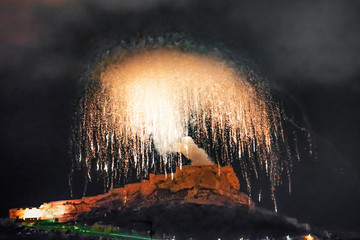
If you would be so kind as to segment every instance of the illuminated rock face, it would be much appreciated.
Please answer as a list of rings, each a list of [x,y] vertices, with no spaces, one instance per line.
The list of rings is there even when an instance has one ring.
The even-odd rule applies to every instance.
[[[240,187],[239,182],[231,166],[218,167],[217,165],[211,165],[207,166],[183,166],[181,171],[178,167],[175,173],[166,175],[160,175],[150,174],[149,180],[144,180],[139,183],[129,184],[122,188],[116,188],[111,190],[106,194],[74,200],[68,200],[45,203],[38,208],[24,209],[10,209],[10,219],[23,218],[35,218],[43,220],[56,218],[63,222],[75,219],[82,212],[87,212],[96,207],[105,207],[121,209],[126,208],[140,208],[150,206],[157,203],[175,201],[182,203],[190,202],[191,203],[215,205],[224,205],[229,206],[234,205],[248,205],[253,208],[254,205],[246,194],[239,192]]]

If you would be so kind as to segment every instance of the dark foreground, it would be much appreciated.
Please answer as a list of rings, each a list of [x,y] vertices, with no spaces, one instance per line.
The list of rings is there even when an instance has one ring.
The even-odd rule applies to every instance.
[[[70,223],[57,223],[53,221],[20,222],[7,219],[0,219],[0,239],[31,240],[69,240],[111,240],[118,239],[131,240],[135,239],[150,240],[151,238],[134,233],[121,232],[119,228],[108,226],[101,226],[97,224],[92,226]]]
[[[77,220],[65,223],[60,223],[52,221],[41,221],[25,223],[21,223],[6,219],[0,219],[0,239],[32,239],[37,240],[48,239],[55,240],[90,239],[94,240],[101,239],[121,239],[125,240],[134,239],[142,239],[146,240],[155,239],[205,240],[218,239],[224,240],[241,239],[302,239],[306,240],[319,239],[360,239],[360,234],[330,233],[324,230],[312,228],[307,224],[298,223],[296,219],[281,216],[272,212],[259,209],[252,209],[245,207],[231,207],[199,204],[193,203],[163,203],[140,209],[132,208],[124,209],[98,208],[80,215]]]
[[[276,214],[272,212],[259,209],[251,209],[246,206],[233,206],[229,207],[225,206],[210,205],[191,203],[169,202],[149,206],[138,209],[134,208],[128,208],[120,210],[110,210],[107,208],[99,208],[87,213],[82,214],[78,217],[77,222],[90,225],[97,223],[116,226],[125,229],[139,231],[146,229],[151,230],[155,233],[163,233],[175,235],[177,239],[234,239],[245,238],[260,239],[268,237],[280,238],[289,235],[303,235],[308,233],[310,229],[308,225],[298,223],[296,219],[284,217]]]

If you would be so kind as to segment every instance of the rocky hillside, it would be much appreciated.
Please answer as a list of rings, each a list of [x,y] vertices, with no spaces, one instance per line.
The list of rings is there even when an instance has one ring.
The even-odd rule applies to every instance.
[[[99,199],[96,203],[97,206],[102,206],[110,204],[114,204],[115,199],[119,207],[135,207],[139,208],[163,202],[175,201],[185,203],[193,203],[217,205],[250,205],[252,208],[254,205],[246,194],[239,192],[240,188],[238,179],[231,166],[218,167],[217,165],[212,165],[208,166],[183,166],[181,171],[178,167],[176,173],[166,175],[158,175],[150,174],[149,180],[144,180],[139,183],[131,184],[127,185],[123,188],[112,189],[105,198]]]
[[[73,200],[64,200],[45,203],[39,207],[22,209],[10,209],[10,218],[14,219],[19,218],[24,219],[28,218],[45,220],[57,218],[60,222],[64,222],[76,219],[80,213],[89,212],[93,209],[98,208],[120,209],[129,208],[138,208],[150,206],[156,204],[169,202],[192,203],[233,206],[244,205],[253,207],[254,205],[245,193],[238,192],[240,188],[239,182],[231,166],[226,166],[222,167],[215,165],[208,165],[206,166],[183,166],[181,170],[177,168],[175,173],[164,175],[160,175],[150,174],[149,180],[144,180],[140,182],[126,185],[122,188],[115,188],[104,194]]]

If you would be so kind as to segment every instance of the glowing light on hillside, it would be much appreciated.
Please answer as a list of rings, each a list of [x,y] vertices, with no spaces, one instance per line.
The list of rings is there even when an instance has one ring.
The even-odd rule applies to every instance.
[[[31,208],[29,209],[25,209],[24,212],[24,219],[30,218],[34,218],[39,219],[43,214],[42,210],[41,210],[37,208]]]
[[[311,236],[311,234],[309,234],[305,236],[304,239],[307,240],[314,240],[314,238],[315,237]]]

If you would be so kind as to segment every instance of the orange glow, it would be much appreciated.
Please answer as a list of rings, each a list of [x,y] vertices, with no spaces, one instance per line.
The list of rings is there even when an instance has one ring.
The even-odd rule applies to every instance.
[[[315,237],[311,236],[311,234],[307,235],[303,238],[306,240],[314,240],[314,238]]]
[[[70,202],[61,201],[46,203],[42,204],[39,208],[14,209],[10,209],[10,218],[14,219],[16,218],[25,219],[30,218],[34,218],[43,220],[48,219],[54,219],[56,218],[61,219],[65,219],[72,216],[67,216],[67,214],[78,211],[74,205],[74,204],[78,204],[78,200],[73,200]],[[83,208],[85,207],[78,206],[79,211],[85,209]]]

